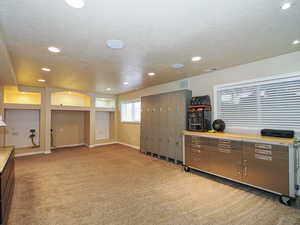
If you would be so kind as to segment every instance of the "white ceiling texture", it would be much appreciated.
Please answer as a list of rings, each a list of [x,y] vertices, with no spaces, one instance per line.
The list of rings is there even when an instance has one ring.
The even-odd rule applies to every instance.
[[[5,42],[12,62],[18,84],[22,85],[41,86],[99,92],[116,94],[201,74],[211,67],[221,69],[287,53],[300,50],[299,45],[290,44],[296,39],[300,39],[300,2],[295,0],[287,11],[280,8],[284,1],[274,0],[133,0],[85,0],[85,6],[80,9],[72,8],[63,0],[0,0],[0,23],[3,29]],[[109,49],[106,44],[106,40],[122,40],[125,45],[123,49]],[[60,53],[55,54],[48,51],[48,46],[54,46],[60,49]],[[175,69],[170,66],[175,63],[184,64],[183,68]],[[192,56],[201,56],[202,60],[198,62],[191,62]],[[44,67],[51,68],[50,72],[40,71]],[[38,83],[37,79],[45,79],[46,83]],[[156,76],[148,76],[148,72],[154,72]],[[128,81],[128,85],[123,84]]]

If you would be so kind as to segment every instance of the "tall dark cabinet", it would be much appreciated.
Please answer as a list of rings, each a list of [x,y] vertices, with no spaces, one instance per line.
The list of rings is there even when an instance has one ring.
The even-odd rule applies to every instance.
[[[188,90],[182,90],[161,94],[142,97],[141,104],[142,109],[141,122],[141,152],[148,152],[179,161],[183,161],[182,146],[182,131],[186,129],[187,125],[187,111],[192,96],[192,92]]]

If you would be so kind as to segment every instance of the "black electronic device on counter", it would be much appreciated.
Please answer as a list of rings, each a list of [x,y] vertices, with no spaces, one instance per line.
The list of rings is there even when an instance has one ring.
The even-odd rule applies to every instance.
[[[220,119],[218,119],[214,121],[212,126],[214,130],[218,132],[222,132],[224,131],[226,126],[224,121]]]
[[[262,129],[261,131],[261,135],[264,136],[276,137],[285,138],[294,138],[294,131],[290,130],[283,130],[267,129]]]
[[[187,129],[191,131],[196,131],[205,132],[211,129],[211,108],[210,97],[208,96],[198,96],[192,98],[190,106],[189,106],[187,122],[188,120],[188,127]]]

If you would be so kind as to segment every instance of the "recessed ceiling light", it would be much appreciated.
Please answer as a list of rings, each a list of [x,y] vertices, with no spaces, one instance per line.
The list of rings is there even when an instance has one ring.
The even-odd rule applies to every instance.
[[[282,10],[286,10],[290,8],[292,4],[291,2],[286,2],[282,4],[281,7]]]
[[[85,4],[84,0],[65,0],[66,3],[70,6],[74,8],[83,8]]]
[[[184,67],[184,65],[182,64],[172,64],[171,67],[175,69],[179,69]]]
[[[48,50],[51,52],[55,53],[59,53],[61,50],[55,47],[51,46],[52,47],[48,47]]]
[[[300,43],[300,41],[299,40],[295,40],[291,43],[295,45],[296,45]]]
[[[106,43],[109,48],[114,49],[120,49],[124,48],[124,42],[121,40],[108,40]]]
[[[149,72],[148,75],[151,76],[157,75],[153,72]]]
[[[111,91],[111,88],[108,88],[105,90],[110,91]]]
[[[127,82],[122,83],[125,85],[126,85],[130,84]]]
[[[36,81],[41,82],[45,82],[47,81],[43,79],[39,79]]]
[[[197,62],[201,60],[203,58],[199,56],[194,56],[196,57],[192,57],[192,60],[193,62]]]
[[[43,68],[40,70],[48,72],[52,70],[48,68]]]

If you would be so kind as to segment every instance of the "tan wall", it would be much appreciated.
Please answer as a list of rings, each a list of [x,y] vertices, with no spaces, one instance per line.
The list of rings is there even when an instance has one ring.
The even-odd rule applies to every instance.
[[[213,101],[213,89],[214,85],[236,82],[279,74],[300,71],[300,51],[293,53],[279,56],[255,62],[234,67],[210,73],[189,78],[190,88],[193,92],[193,96],[206,95],[206,94],[210,95]],[[139,98],[143,96],[178,90],[180,89],[178,81],[168,83],[124,94],[118,95],[118,107],[121,101]],[[139,146],[140,126],[139,124],[134,124],[120,123],[119,112],[118,113],[118,141],[133,145]]]
[[[85,112],[75,111],[52,111],[51,116],[51,125],[53,130],[54,142],[54,146],[57,147],[61,146],[70,145],[81,144],[86,143],[86,127],[85,123],[87,120],[85,116],[86,114]]]

